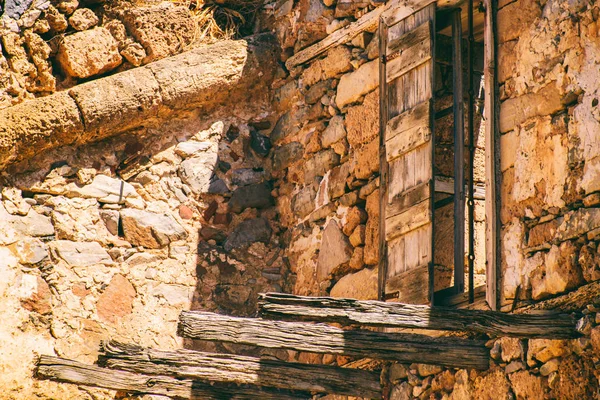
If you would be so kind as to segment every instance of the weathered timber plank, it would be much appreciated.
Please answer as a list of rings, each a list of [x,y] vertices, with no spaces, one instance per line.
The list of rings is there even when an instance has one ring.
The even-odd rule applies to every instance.
[[[237,386],[224,386],[206,383],[188,379],[180,379],[164,376],[151,376],[88,365],[75,361],[56,357],[41,355],[36,368],[36,378],[45,379],[85,386],[89,386],[140,394],[152,394],[184,399],[213,399],[217,400],[230,399],[242,399],[247,400],[264,399],[277,400],[282,399],[295,400],[313,398],[309,393],[293,393],[275,389],[241,385]]]
[[[401,235],[405,234],[431,222],[431,209],[429,200],[425,199],[419,203],[409,208],[398,214],[386,218],[386,235],[385,239],[388,241]]]
[[[390,82],[395,79],[431,59],[432,57],[431,38],[430,34],[431,26],[431,22],[427,21],[414,30],[405,34],[394,41],[396,48],[395,52],[387,55],[388,59],[386,73],[386,81]]]
[[[364,330],[345,330],[324,324],[316,324],[263,320],[255,318],[239,318],[198,311],[185,311],[180,314],[178,333],[186,338],[251,345],[268,348],[287,349],[317,353],[333,354],[394,360],[407,363],[417,362],[434,364],[452,367],[484,369],[489,368],[489,356],[484,341],[452,338],[434,338],[423,335],[375,332]]]
[[[391,27],[399,22],[429,5],[435,2],[437,0],[404,0],[403,6],[395,7],[391,7],[382,14],[382,18],[385,24]],[[461,0],[445,0],[452,2],[457,3]],[[398,2],[391,1],[397,5],[398,5]]]
[[[398,194],[391,198],[386,205],[386,216],[390,217],[398,214],[410,207],[430,197],[431,197],[431,182],[424,182],[404,192]]]
[[[394,117],[387,122],[385,137],[388,141],[392,139],[397,135],[413,128],[422,126],[425,123],[429,124],[430,112],[430,100],[421,103],[397,116]]]
[[[397,53],[401,54],[413,47],[418,45],[425,40],[430,38],[431,30],[431,21],[427,21],[413,29],[398,37],[391,38],[387,43],[387,56],[391,58]]]
[[[523,314],[528,314],[527,317],[533,316],[533,313],[543,312],[545,310],[551,310],[557,312],[575,312],[584,309],[587,305],[592,304],[600,305],[600,281],[595,281],[582,286],[571,292],[549,299],[541,301],[535,304],[516,309],[514,313]]]
[[[430,101],[424,101],[407,111],[389,120],[386,127],[386,153],[388,162],[403,155],[409,151],[413,150],[431,140],[430,115]]]
[[[576,324],[576,315],[561,313],[554,313],[517,315],[491,311],[473,310],[382,302],[378,301],[362,301],[351,299],[340,299],[325,297],[306,297],[277,293],[259,294],[259,306],[261,315],[268,318],[340,323],[346,325],[357,325],[383,327],[428,329],[433,330],[476,332],[495,337],[544,338],[552,339],[577,337]],[[588,285],[592,289],[585,291],[594,293],[596,297],[600,296],[600,282]],[[590,303],[593,296],[586,295],[583,305]],[[526,313],[530,309],[523,309],[519,312]],[[568,296],[562,296],[568,300],[572,299]]]
[[[404,75],[408,72],[432,59],[431,43],[431,39],[427,38],[399,55],[388,62],[388,66],[386,72],[386,79],[388,83],[395,79]]]
[[[403,155],[389,163],[388,188],[388,201],[402,194],[423,183],[431,181],[432,173],[431,152],[432,154],[432,140],[422,146]]]
[[[428,264],[410,268],[405,272],[396,276],[388,278],[385,289],[386,294],[391,294],[398,293],[397,298],[404,303],[413,304],[426,304],[430,302],[429,283],[429,268]]]
[[[383,7],[378,7],[363,16],[353,23],[334,32],[319,42],[307,48],[300,51],[286,61],[286,67],[289,70],[314,58],[331,48],[348,42],[362,32],[367,31],[375,31],[380,16],[387,6]]]
[[[318,393],[336,394],[372,398],[382,398],[379,373],[375,372],[317,364],[291,363],[275,360],[262,359],[254,357],[199,352],[190,350],[163,351],[110,341],[102,343],[104,353],[100,358],[102,365],[114,369],[150,375],[164,375],[204,381],[264,386]]]

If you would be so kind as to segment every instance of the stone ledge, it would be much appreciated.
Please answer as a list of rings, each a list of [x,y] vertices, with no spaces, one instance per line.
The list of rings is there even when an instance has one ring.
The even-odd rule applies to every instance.
[[[67,92],[61,92],[42,98],[38,98],[4,109],[0,110],[0,170],[4,170],[9,165],[32,157],[44,151],[66,145],[91,143],[171,115],[177,111],[212,106],[232,100],[238,102],[251,96],[254,91],[268,92],[276,67],[276,40],[271,34],[263,34],[242,40],[222,42],[209,46],[199,48],[134,69],[76,86]],[[232,96],[232,92],[239,93],[237,97]]]

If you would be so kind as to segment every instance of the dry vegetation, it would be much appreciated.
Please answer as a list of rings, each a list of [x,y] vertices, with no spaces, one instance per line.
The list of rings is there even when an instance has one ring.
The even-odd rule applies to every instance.
[[[197,40],[201,42],[213,42],[217,40],[228,39],[246,35],[251,33],[252,28],[256,13],[262,4],[263,0],[170,0],[175,3],[187,6],[198,24]]]

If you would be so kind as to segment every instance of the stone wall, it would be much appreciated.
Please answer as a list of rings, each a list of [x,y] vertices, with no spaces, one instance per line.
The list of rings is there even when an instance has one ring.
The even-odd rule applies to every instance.
[[[322,56],[294,69],[276,90],[277,109],[281,114],[271,135],[274,145],[274,170],[277,174],[276,179],[277,204],[282,224],[288,228],[287,239],[288,255],[294,276],[293,293],[304,295],[326,295],[371,299],[377,297],[378,227],[379,201],[378,189],[379,152],[378,147],[379,111],[377,43],[372,32],[365,32],[349,43],[332,48]],[[365,3],[342,2],[324,5],[320,0],[302,0],[293,9],[285,2],[275,11],[277,32],[282,45],[284,58],[345,25],[368,10]],[[289,26],[298,26],[290,31]]]
[[[498,12],[499,74],[501,101],[500,111],[502,190],[501,196],[502,250],[501,305],[506,308],[521,300],[538,300],[569,291],[583,284],[600,279],[600,265],[598,261],[597,238],[600,195],[600,174],[597,167],[600,154],[600,128],[597,104],[600,87],[595,66],[600,60],[600,43],[597,20],[600,9],[592,2],[576,2],[550,1],[544,4],[523,0],[503,5]],[[520,10],[517,21],[507,15],[514,15],[514,10]]]
[[[180,53],[194,45],[198,38],[197,23],[187,7],[171,2],[152,1],[142,2],[134,7],[128,2],[116,2],[65,0],[5,0],[0,26],[0,109],[19,103],[24,100],[47,95],[110,73],[119,72]]]

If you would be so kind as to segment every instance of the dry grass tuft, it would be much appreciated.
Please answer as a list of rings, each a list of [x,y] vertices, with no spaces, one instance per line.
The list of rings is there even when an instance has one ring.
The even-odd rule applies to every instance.
[[[206,42],[211,43],[220,40],[229,39],[249,34],[257,12],[263,3],[263,0],[169,0],[174,3],[188,7],[192,15],[197,22],[198,29],[196,38],[198,42]]]

